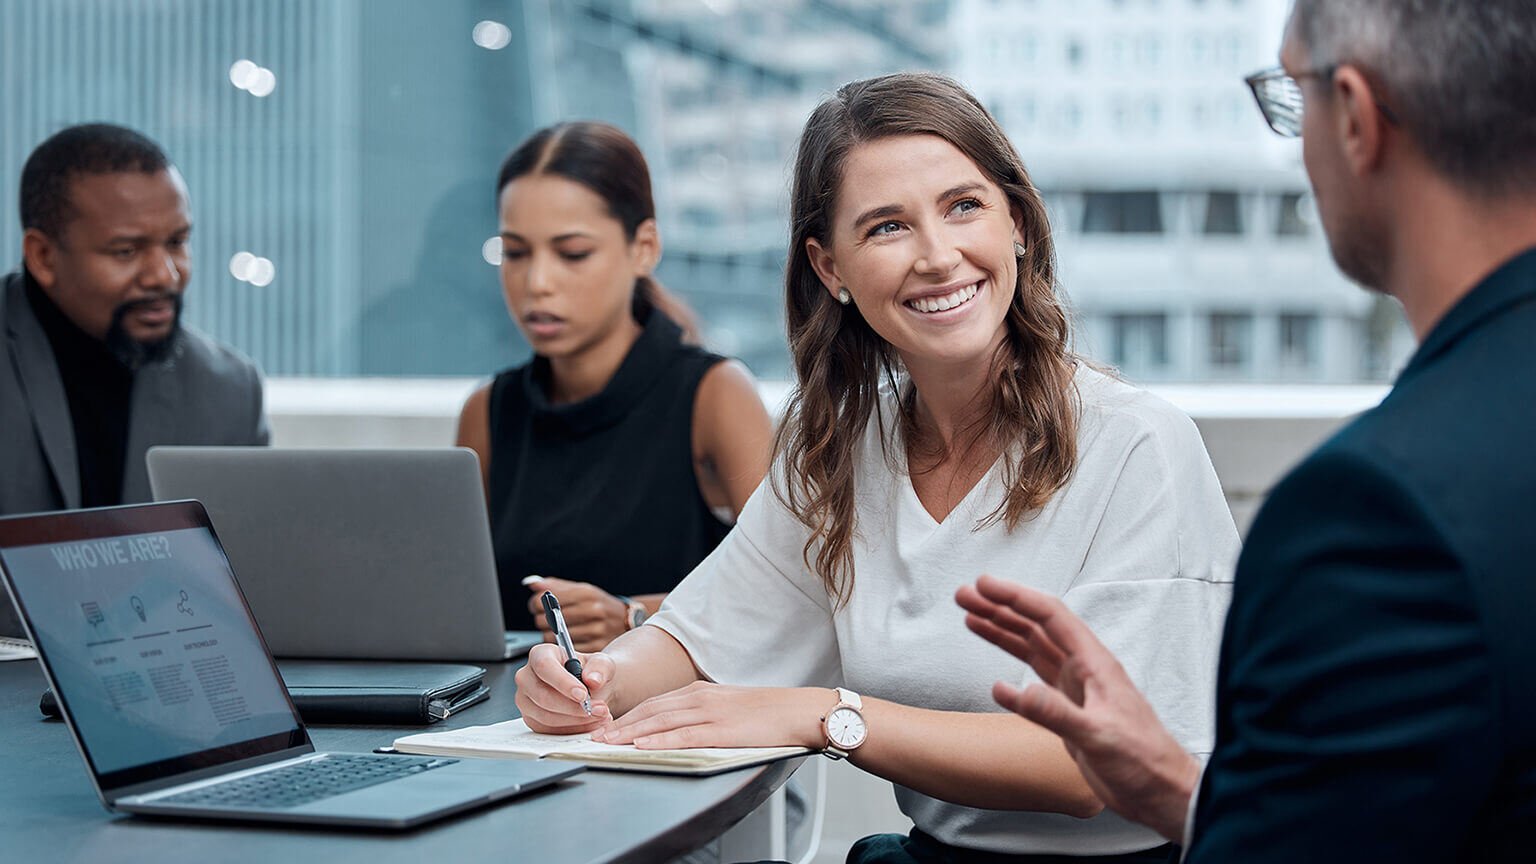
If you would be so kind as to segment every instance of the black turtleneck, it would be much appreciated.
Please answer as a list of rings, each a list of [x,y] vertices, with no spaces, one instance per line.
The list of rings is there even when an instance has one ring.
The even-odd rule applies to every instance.
[[[121,505],[131,398],[134,375],[108,348],[103,341],[91,337],[69,320],[28,275],[25,280],[27,298],[49,341],[69,405],[76,450],[82,507]]]

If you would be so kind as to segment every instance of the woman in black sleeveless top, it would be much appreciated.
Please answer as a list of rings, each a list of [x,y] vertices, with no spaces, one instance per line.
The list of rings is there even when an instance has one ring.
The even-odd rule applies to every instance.
[[[547,589],[559,596],[574,643],[581,651],[596,651],[656,610],[668,591],[716,546],[767,469],[772,426],[749,373],[740,365],[687,343],[691,316],[681,302],[666,294],[649,276],[661,253],[647,167],[635,143],[611,125],[582,122],[542,129],[507,157],[498,179],[503,291],[511,315],[536,352],[530,363],[501,373],[469,398],[460,417],[458,441],[479,453],[484,476],[507,628],[545,628],[536,595]],[[545,577],[527,589],[521,584],[530,574]]]

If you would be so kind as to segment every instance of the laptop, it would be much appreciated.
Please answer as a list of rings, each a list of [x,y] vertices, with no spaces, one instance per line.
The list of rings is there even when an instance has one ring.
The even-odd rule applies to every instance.
[[[335,659],[450,660],[499,661],[522,656],[543,639],[537,631],[505,631],[481,473],[476,453],[466,448],[402,449],[291,449],[256,447],[153,447],[146,461],[155,500],[197,499],[206,506],[269,646],[276,656]]]
[[[102,802],[109,810],[160,816],[306,823],[400,829],[550,785],[575,772],[534,761],[418,758],[382,755],[316,752],[261,636],[203,507],[189,501],[0,518],[0,575],[18,611]]]

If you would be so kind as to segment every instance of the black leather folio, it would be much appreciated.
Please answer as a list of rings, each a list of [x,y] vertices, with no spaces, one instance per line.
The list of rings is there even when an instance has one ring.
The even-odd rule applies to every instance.
[[[485,668],[470,665],[446,664],[300,660],[280,660],[278,666],[291,697],[306,723],[335,724],[425,724],[438,721],[489,696],[489,689],[483,682]]]
[[[286,686],[305,723],[318,724],[421,725],[439,721],[464,708],[487,699],[490,689],[483,681],[485,669],[473,665],[355,661],[280,660],[278,666]],[[51,689],[44,693],[39,709],[47,717],[58,717],[58,708]]]

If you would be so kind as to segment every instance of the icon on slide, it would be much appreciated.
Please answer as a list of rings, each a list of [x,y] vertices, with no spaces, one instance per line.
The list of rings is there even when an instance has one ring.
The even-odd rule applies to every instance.
[[[184,589],[179,592],[180,598],[177,607],[178,611],[189,616],[194,616],[195,614],[189,602],[189,595]]]
[[[133,609],[142,622],[147,622],[146,610],[142,601],[137,595],[130,596],[130,603]]]
[[[104,614],[101,609],[98,603],[94,601],[87,601],[80,604],[86,619],[94,628],[105,620]]]

